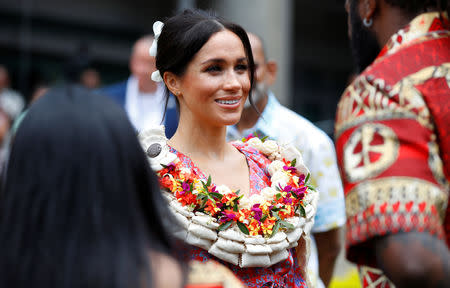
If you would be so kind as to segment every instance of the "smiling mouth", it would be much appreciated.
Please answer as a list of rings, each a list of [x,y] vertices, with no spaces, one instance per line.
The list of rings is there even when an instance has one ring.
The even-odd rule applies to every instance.
[[[236,104],[241,100],[239,99],[235,100],[215,100],[217,103],[227,105],[231,105]]]

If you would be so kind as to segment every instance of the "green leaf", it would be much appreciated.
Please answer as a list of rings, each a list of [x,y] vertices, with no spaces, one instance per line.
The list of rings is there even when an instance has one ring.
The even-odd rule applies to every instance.
[[[273,214],[281,210],[283,208],[272,208],[271,211],[273,211]]]
[[[247,227],[241,222],[237,221],[237,225],[238,227],[241,231],[243,233],[247,235],[249,235],[249,231]]]
[[[160,164],[163,168],[167,168],[168,166],[161,163]]]
[[[193,183],[190,183],[190,191],[193,192],[194,190]]]
[[[294,229],[294,225],[286,221],[282,220],[279,221],[279,222],[282,227],[289,229]]]
[[[276,196],[277,201],[278,200],[282,197],[281,193],[277,193]]]
[[[208,186],[203,182],[201,182],[204,190],[204,192],[208,192]]]
[[[272,237],[279,231],[280,225],[279,221],[277,221],[273,228],[272,233],[270,237]]]
[[[208,198],[204,198],[201,204],[200,205],[201,208],[204,208],[207,202]]]
[[[297,159],[296,161],[295,157],[291,162],[291,167],[295,167]]]
[[[300,214],[301,215],[299,216],[306,217],[306,212],[303,206],[301,205],[297,206],[299,207]]]
[[[269,216],[265,215],[260,219],[260,222],[264,222],[267,218]]]
[[[306,188],[307,186],[309,190],[316,191],[315,187],[310,185],[306,185]]]
[[[233,210],[234,212],[238,212],[238,206],[236,202],[233,206]]]
[[[206,185],[208,188],[211,184],[212,180],[210,175],[209,175]]]
[[[222,224],[218,227],[218,231],[222,231],[230,227],[233,222],[234,221],[229,221],[227,222],[226,222]]]
[[[310,178],[310,173],[308,173],[305,180],[305,183],[309,183],[308,182]]]
[[[262,138],[261,141],[264,142],[268,139],[269,136],[266,136]]]
[[[219,193],[212,192],[208,194],[210,194],[210,195],[216,198],[221,199],[223,198],[223,195]]]
[[[272,211],[272,215],[278,220],[282,220],[281,219],[276,211],[275,211],[273,213]]]
[[[239,195],[240,191],[240,189],[239,189],[234,193],[237,195]],[[243,196],[242,194],[241,198]]]

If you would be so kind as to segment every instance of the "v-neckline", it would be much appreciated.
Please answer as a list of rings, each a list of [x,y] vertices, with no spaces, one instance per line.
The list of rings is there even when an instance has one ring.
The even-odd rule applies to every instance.
[[[206,181],[209,178],[206,175],[197,165],[192,159],[191,157],[179,151],[173,147],[171,145],[167,144],[170,150],[174,153],[178,155],[182,155],[184,158],[188,160],[190,165],[196,174]],[[255,194],[254,192],[253,194],[252,182],[251,177],[252,169],[249,162],[248,157],[245,151],[241,150],[239,146],[241,146],[236,144],[238,143],[231,142],[230,144],[240,153],[244,156],[246,163],[248,171],[248,188],[249,186],[248,196]],[[213,178],[211,176],[211,183],[216,186],[219,186],[215,182]],[[219,185],[224,185],[228,187],[228,185],[222,184]]]

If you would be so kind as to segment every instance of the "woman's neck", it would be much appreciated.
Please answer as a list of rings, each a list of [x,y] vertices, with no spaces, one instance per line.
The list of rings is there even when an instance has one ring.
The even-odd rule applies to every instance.
[[[202,159],[223,160],[227,151],[228,151],[229,147],[226,142],[226,126],[220,127],[214,126],[199,119],[195,119],[180,112],[180,119],[178,127],[175,134],[167,143],[179,151],[193,158]]]

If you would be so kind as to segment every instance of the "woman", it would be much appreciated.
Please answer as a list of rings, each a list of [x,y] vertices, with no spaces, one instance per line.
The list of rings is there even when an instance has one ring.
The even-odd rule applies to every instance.
[[[183,262],[173,256],[174,248],[161,223],[165,209],[160,204],[162,200],[157,184],[131,125],[124,112],[107,98],[92,94],[81,88],[67,86],[53,90],[33,104],[17,131],[14,141],[7,170],[6,182],[2,190],[0,202],[0,287],[22,288],[37,287],[55,288],[84,287],[106,288],[151,287],[183,287]],[[167,269],[158,269],[161,265]]]
[[[274,183],[267,169],[271,162],[268,158],[277,159],[274,151],[279,148],[272,142],[268,142],[276,149],[265,156],[247,143],[226,143],[226,126],[235,124],[239,121],[244,104],[249,94],[253,82],[254,66],[250,45],[246,32],[239,26],[203,12],[188,10],[161,23],[155,23],[154,28],[157,41],[156,66],[158,70],[151,75],[154,80],[163,80],[169,92],[175,95],[179,103],[180,122],[175,134],[166,144],[160,131],[147,132],[140,135],[143,145],[152,161],[152,166],[158,173],[162,187],[174,194],[166,194],[177,217],[187,230],[178,232],[178,236],[195,246],[190,257],[203,261],[217,257],[227,266],[249,287],[305,287],[303,266],[299,266],[297,258],[303,259],[306,252],[303,248],[297,250],[298,258],[294,249],[286,250],[297,245],[283,238],[292,225],[283,221],[289,229],[277,235],[281,240],[275,243],[285,247],[274,253],[278,246],[274,245],[276,237],[267,240],[276,233],[275,214],[280,215],[286,211],[269,211],[268,217],[264,213],[274,207],[262,201],[252,202],[263,194]],[[238,220],[241,212],[250,213],[251,221]],[[250,199],[251,208],[239,210],[245,199]],[[283,165],[292,171],[296,171],[294,161]],[[253,139],[252,143],[263,146],[261,141]],[[226,198],[237,193],[242,197]],[[293,235],[292,239],[299,239],[300,235]],[[298,159],[297,167],[303,167]],[[270,217],[272,223],[265,226]],[[149,52],[155,53],[154,46]],[[289,197],[294,194],[285,192]],[[272,157],[265,157],[273,152]],[[226,210],[228,204],[231,209]]]

